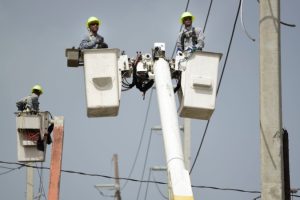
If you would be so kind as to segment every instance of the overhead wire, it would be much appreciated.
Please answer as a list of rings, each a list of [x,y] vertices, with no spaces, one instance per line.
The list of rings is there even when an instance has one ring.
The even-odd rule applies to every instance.
[[[280,24],[291,27],[297,27],[295,26],[297,25],[288,23],[281,21],[280,21]],[[258,3],[260,3],[260,0],[257,0]]]
[[[168,199],[168,197],[164,194],[163,193],[159,187],[157,183],[156,183],[155,184],[155,185],[159,193],[164,199]],[[155,177],[153,173],[152,176],[154,181],[157,182],[156,178]]]
[[[147,198],[148,191],[150,178],[152,170],[151,172],[151,169],[149,169],[149,171],[147,181],[148,181],[146,187],[145,195],[144,196],[144,200],[148,199]]]
[[[149,136],[147,148],[146,153],[145,159],[142,172],[141,179],[142,180],[143,180],[145,172],[147,160],[148,158],[151,141],[152,135],[152,131],[151,129]],[[136,200],[140,199],[139,198],[140,192],[141,192],[142,182],[140,182],[138,191]]]
[[[247,193],[255,193],[260,194],[260,191],[246,190],[242,189],[230,188],[223,188],[210,186],[206,186],[192,185],[193,188],[205,189],[222,190],[227,191],[231,191]],[[98,174],[82,172],[78,171],[70,170],[63,170],[62,168],[61,172],[65,173],[81,175],[83,176],[98,177],[115,180],[116,178],[112,176]],[[0,161],[0,163],[13,165],[17,165],[25,167],[29,167],[37,169],[41,169],[50,170],[50,168],[48,167],[39,167],[23,163],[13,162],[4,161]],[[142,180],[130,178],[125,178],[119,177],[118,179],[122,180],[126,180],[134,182],[138,182],[158,184],[164,185],[168,184],[166,182],[158,181],[154,181]]]
[[[242,27],[244,32],[248,38],[254,42],[255,42],[255,39],[252,37],[250,35],[246,29],[244,25],[243,18],[243,2],[245,1],[242,0],[240,10],[240,14],[241,12],[240,16]]]
[[[40,171],[38,167],[37,170],[39,177],[39,183],[40,181],[39,186],[39,196],[38,198],[39,200],[41,195],[42,197],[43,195],[44,199],[48,200],[47,199],[45,192],[43,181],[43,172],[41,168]],[[43,167],[43,163],[41,161],[41,167]],[[37,164],[35,162],[35,164],[37,168]]]
[[[145,132],[146,125],[148,120],[149,111],[150,109],[152,96],[153,92],[153,88],[151,88],[150,96],[149,99],[147,108],[145,118],[143,125],[142,132],[139,143],[137,151],[135,156],[134,161],[128,176],[128,178],[129,180],[131,176],[135,167],[139,153],[140,153],[141,146]],[[123,186],[122,186],[120,190],[123,190],[126,186],[128,182],[128,180],[126,180],[126,181]]]
[[[220,77],[217,88],[216,94],[217,96],[222,82],[223,77],[227,62],[229,54],[231,47],[232,42],[235,31],[236,26],[238,17],[239,15],[241,4],[241,0],[239,0],[239,4],[236,15],[233,28],[231,35],[229,44],[226,55],[224,63]],[[196,156],[194,160],[191,168],[189,173],[191,174],[192,172],[198,157],[204,141],[204,139],[206,135],[210,121],[211,120],[208,120],[201,140],[200,145],[197,151]]]
[[[20,169],[25,166],[21,166],[14,168],[10,168],[1,166],[1,168],[8,169],[7,171],[0,173],[0,176],[3,175],[7,174],[17,169]]]

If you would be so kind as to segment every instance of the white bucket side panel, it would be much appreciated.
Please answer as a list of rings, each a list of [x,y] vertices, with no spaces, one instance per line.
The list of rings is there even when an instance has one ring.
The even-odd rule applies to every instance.
[[[182,74],[182,91],[183,95],[181,98],[181,103],[179,113],[181,117],[201,119],[208,120],[211,116],[215,108],[216,92],[217,87],[217,83],[218,67],[221,54],[212,53],[206,52],[196,52],[186,63],[186,67]]]
[[[118,65],[119,49],[93,49],[91,50],[84,50],[84,65],[85,79],[86,91],[87,109],[87,113],[88,117],[115,116],[118,114],[119,106],[119,78]]]
[[[18,115],[16,118],[17,140],[18,161],[23,162],[42,162],[45,160],[46,150],[46,141],[44,141],[44,151],[41,151],[37,149],[37,141],[35,140],[29,139],[27,135],[25,138],[25,134],[32,132],[37,134],[40,135],[40,138],[43,139],[45,134],[47,134],[49,122],[49,116],[48,112],[41,112],[36,115],[26,114],[28,113],[21,113],[19,117]]]

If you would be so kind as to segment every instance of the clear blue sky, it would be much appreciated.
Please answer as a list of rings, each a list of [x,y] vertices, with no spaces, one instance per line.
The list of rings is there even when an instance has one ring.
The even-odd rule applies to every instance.
[[[99,31],[110,47],[125,50],[129,57],[134,57],[136,51],[150,53],[154,42],[166,42],[167,57],[171,56],[180,27],[179,16],[184,10],[187,2],[182,0],[170,0],[136,1],[130,0],[116,1],[90,0],[42,1],[32,0],[22,1],[0,0],[0,25],[1,29],[0,46],[1,69],[0,78],[1,97],[0,128],[1,133],[0,148],[0,161],[17,162],[16,129],[15,131],[15,101],[29,93],[32,86],[37,83],[43,85],[44,93],[40,99],[40,109],[49,110],[54,116],[65,116],[65,136],[62,169],[113,176],[112,155],[117,152],[119,159],[120,177],[127,177],[132,166],[142,133],[147,108],[150,97],[150,91],[144,101],[139,91],[135,89],[122,93],[119,116],[114,118],[87,118],[86,109],[83,68],[66,68],[65,48],[77,47],[86,31],[85,22],[89,16],[98,16],[103,23]],[[256,43],[249,40],[243,30],[239,19],[216,104],[216,109],[212,117],[204,143],[191,177],[193,185],[252,190],[260,190],[260,153],[259,120],[259,5],[256,1],[244,1],[243,14],[245,26],[252,37],[256,38]],[[300,2],[296,0],[282,1],[281,10],[281,18],[284,22],[296,24],[296,28],[281,26],[282,103],[283,125],[290,133],[290,170],[292,187],[300,188],[300,136],[299,132],[300,128],[299,59],[300,45],[299,36]],[[224,53],[220,65],[220,72],[223,65],[239,1],[235,0],[213,1],[211,12],[205,32],[205,51]],[[111,199],[100,195],[93,185],[103,183],[114,183],[111,179],[62,173],[61,182],[60,199]],[[0,176],[0,199],[25,199],[25,187],[26,169],[22,168]],[[156,94],[153,90],[148,118],[142,144],[135,168],[131,178],[141,179],[151,127],[160,125]],[[253,199],[259,195],[236,192],[194,188],[194,200],[231,199]],[[144,178],[147,181],[150,166],[157,165],[164,166],[165,162],[162,135],[152,133]],[[193,25],[203,27],[210,1],[206,0],[200,1],[190,0],[189,10],[197,17]],[[194,160],[207,121],[192,120],[192,160]],[[121,192],[122,199],[137,199],[138,183],[130,181]],[[154,184],[150,184],[147,198],[163,199]],[[49,170],[43,170],[43,184],[46,195],[48,191]],[[159,181],[166,181],[166,173],[156,172],[155,179]],[[8,171],[4,167],[19,167],[15,165],[0,164],[0,173]],[[36,170],[35,193],[37,195],[40,181]],[[139,199],[145,199],[146,184],[143,184]],[[45,166],[49,166],[51,148],[48,147]],[[167,190],[165,185],[158,185],[166,196]],[[107,195],[113,192],[102,190]]]

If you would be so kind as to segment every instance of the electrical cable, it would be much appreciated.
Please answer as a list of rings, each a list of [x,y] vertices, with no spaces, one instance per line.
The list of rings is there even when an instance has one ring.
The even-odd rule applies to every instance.
[[[262,192],[258,191],[246,190],[242,189],[230,188],[224,188],[209,186],[202,186],[192,185],[193,188],[204,189],[220,190],[227,191],[232,191],[246,193],[260,194]],[[72,174],[75,174],[84,176],[99,177],[104,178],[111,179],[115,180],[115,177],[105,175],[88,173],[84,172],[75,171],[71,170],[61,170],[61,172]],[[40,167],[32,166],[27,164],[14,162],[0,161],[0,163],[4,164],[17,165],[24,167],[29,167],[37,169],[45,169],[50,170],[50,168],[48,167]],[[122,180],[126,180],[134,182],[151,183],[164,185],[168,184],[166,182],[156,181],[149,181],[141,180],[130,178],[121,178],[121,177],[118,179]],[[294,196],[298,197],[297,195]]]
[[[227,61],[231,47],[232,42],[235,31],[236,26],[238,17],[239,15],[241,4],[241,0],[240,0],[236,15],[234,24],[230,40],[226,55],[224,63],[221,74],[218,85],[216,93],[216,95],[218,95],[219,89],[221,85],[222,80],[224,73],[226,67]],[[204,133],[202,137],[200,145],[197,151],[196,156],[194,160],[191,168],[189,173],[191,174],[192,172],[198,157],[201,149],[202,147],[203,142],[207,132],[208,126],[210,122],[210,120],[208,120],[206,126]]]
[[[152,172],[150,168],[149,171],[147,181],[149,182],[147,182],[145,194],[144,199],[145,200],[147,199],[148,190],[149,186],[149,184],[151,173]]]
[[[43,170],[42,172],[43,163],[41,163],[41,167],[40,172],[38,167],[37,170],[39,177],[40,184],[39,187],[39,195],[40,193],[39,197],[40,197],[41,194],[46,200],[47,200],[47,198],[45,192],[43,181]],[[37,164],[35,162],[35,164],[37,168]],[[41,198],[37,198],[39,199]]]
[[[151,141],[152,135],[152,130],[151,130],[149,135],[148,144],[147,148],[146,153],[144,164],[142,173],[141,180],[143,180],[145,172],[147,160],[148,158]],[[140,193],[142,185],[142,181],[139,186],[139,187],[136,200],[140,199],[139,198]]]
[[[212,5],[213,1],[214,0],[211,0],[210,3],[208,11],[205,22],[203,29],[203,34],[205,31],[208,20],[208,16],[209,17]]]
[[[143,139],[145,132],[146,125],[148,120],[148,118],[151,102],[153,92],[153,88],[151,88],[150,96],[149,99],[146,113],[144,122],[141,136],[138,147],[132,167],[128,176],[128,179],[121,188],[120,190],[122,191],[126,186],[128,182],[129,178],[130,179],[136,164],[137,160],[140,150]]]
[[[244,32],[247,36],[248,38],[254,42],[255,42],[255,39],[251,37],[247,30],[246,29],[244,25],[243,18],[243,2],[245,1],[242,0],[241,6],[240,9],[241,16],[240,14],[241,18],[240,16],[242,27]]]
[[[155,183],[155,185],[160,195],[165,199],[170,199],[165,195],[164,195],[162,191],[160,189],[157,183]],[[152,173],[152,176],[155,182],[157,181],[155,178],[155,177]]]
[[[17,169],[20,169],[25,166],[20,166],[16,168],[12,168],[4,167],[1,166],[1,168],[3,168],[10,169],[4,172],[0,173],[0,176],[3,175],[7,174]]]
[[[291,27],[296,27],[296,25],[295,24],[291,24],[281,21],[280,20],[280,24]],[[260,0],[257,0],[258,3],[260,3]]]

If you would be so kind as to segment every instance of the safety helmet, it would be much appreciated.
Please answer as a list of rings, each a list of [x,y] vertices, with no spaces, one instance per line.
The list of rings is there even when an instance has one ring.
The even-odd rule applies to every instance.
[[[191,17],[192,18],[192,22],[193,22],[195,18],[192,14],[193,13],[187,12],[183,12],[180,18],[180,23],[183,24],[183,19],[187,17]]]
[[[38,85],[33,86],[32,88],[32,92],[35,90],[39,91],[41,95],[43,92],[43,90],[41,86],[37,84]]]
[[[101,21],[96,17],[92,16],[93,17],[89,17],[86,23],[87,28],[89,28],[89,26],[92,22],[96,22],[100,25],[99,26],[101,25]]]

